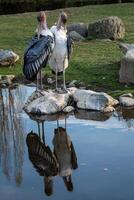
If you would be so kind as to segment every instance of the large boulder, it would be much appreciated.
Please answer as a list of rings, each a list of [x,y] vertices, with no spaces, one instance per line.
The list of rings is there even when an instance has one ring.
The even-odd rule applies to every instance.
[[[131,49],[127,51],[126,55],[122,58],[121,62],[121,66],[119,72],[119,81],[122,83],[127,83],[125,84],[134,83],[134,49]]]
[[[75,24],[68,25],[67,29],[68,33],[69,33],[73,31],[74,31],[80,34],[81,36],[86,37],[87,37],[88,33],[88,29],[86,24],[82,23],[73,23]]]
[[[113,40],[120,39],[124,38],[125,32],[125,27],[121,19],[115,16],[110,16],[112,17],[108,17],[94,22],[90,24],[89,23],[88,30],[88,36],[90,37],[103,39],[108,38]]]
[[[39,92],[35,92],[31,95],[27,101],[27,102],[24,107],[24,110],[28,113],[43,115],[44,114],[54,114],[60,112],[67,106],[69,98],[69,93],[62,94],[58,94],[51,91],[45,92],[47,91],[42,91],[41,93]]]
[[[89,110],[96,110],[104,112],[110,112],[114,110],[113,106],[117,105],[118,103],[118,101],[112,98],[112,97],[105,93],[100,92],[96,92],[89,90],[84,90],[78,89],[74,91],[72,95],[73,95],[73,98],[77,105],[77,108]],[[107,109],[105,108],[109,108],[110,106],[110,109]],[[112,107],[113,109],[113,110],[111,109]]]
[[[16,61],[19,60],[19,56],[17,54],[10,50],[0,50],[0,65],[3,66],[10,66],[14,64],[15,64]]]

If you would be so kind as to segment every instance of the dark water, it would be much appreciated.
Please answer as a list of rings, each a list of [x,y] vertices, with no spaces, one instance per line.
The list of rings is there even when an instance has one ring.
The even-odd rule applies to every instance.
[[[134,110],[120,110],[112,114],[101,114],[97,112],[89,112],[79,111],[74,115],[66,116],[54,116],[47,118],[39,117],[35,119],[35,117],[31,116],[30,117],[22,111],[23,104],[35,88],[21,86],[13,90],[6,89],[0,90],[0,200],[21,200],[26,199],[39,200],[48,199],[60,199],[69,200],[73,199],[96,200],[134,200],[134,114]],[[67,138],[69,136],[73,146],[75,165],[74,169],[69,168],[70,179],[68,185],[60,173],[55,176],[51,177],[51,192],[51,196],[48,197],[48,193],[46,190],[46,175],[37,173],[37,167],[38,163],[32,163],[29,159],[28,148],[26,142],[27,135],[31,130],[40,135],[43,142],[43,133],[45,136],[45,145],[50,147],[51,151],[55,150],[56,146],[52,142],[55,136],[54,131],[59,126],[66,129]],[[64,149],[61,153],[65,159],[66,153]],[[42,169],[43,164],[41,164]]]

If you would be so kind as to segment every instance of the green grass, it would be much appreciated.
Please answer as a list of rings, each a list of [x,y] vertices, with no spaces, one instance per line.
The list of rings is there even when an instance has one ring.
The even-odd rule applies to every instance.
[[[100,41],[96,40],[88,40],[84,42],[79,42],[74,44],[74,49],[71,61],[70,66],[66,71],[66,75],[68,82],[75,79],[93,89],[101,90],[110,92],[116,90],[118,94],[130,91],[134,93],[134,86],[128,86],[127,88],[123,85],[119,83],[119,76],[118,76],[120,64],[119,64],[122,54],[118,46],[119,41],[107,42]],[[11,49],[20,55],[21,59],[14,67],[7,68],[3,67],[0,68],[0,74],[14,74],[18,75],[22,74],[22,70],[23,52],[27,45],[27,43],[33,35],[37,25],[36,18],[36,13],[24,13],[26,14],[6,15],[2,15],[0,18],[0,49]],[[126,35],[123,41],[124,42],[134,43],[134,4],[132,3],[130,4],[121,4],[90,6],[81,7],[77,8],[71,8],[65,9],[68,14],[69,18],[69,23],[82,22],[89,23],[94,21],[94,20],[109,16],[119,16],[124,21],[126,28]],[[48,11],[48,25],[50,26],[56,22],[59,13],[59,9],[54,11]],[[48,75],[51,75],[49,68],[45,69],[45,71]]]

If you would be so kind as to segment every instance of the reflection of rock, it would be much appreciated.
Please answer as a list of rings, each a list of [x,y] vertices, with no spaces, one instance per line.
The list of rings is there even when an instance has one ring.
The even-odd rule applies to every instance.
[[[77,32],[79,34],[83,37],[87,37],[88,32],[87,25],[83,23],[74,23],[76,24],[72,24],[67,27],[68,33],[72,32],[73,31]]]
[[[77,104],[77,108],[84,109],[96,110],[101,111],[105,111],[104,109],[110,106],[112,107],[118,104],[118,101],[112,98],[112,97],[105,93],[100,92],[96,92],[89,90],[79,90],[79,89],[75,91],[73,95],[74,100]]]
[[[122,115],[124,119],[134,119],[134,109],[122,109]]]
[[[115,16],[110,16],[112,17],[108,17],[97,21],[90,24],[89,23],[88,30],[88,36],[91,37],[104,39],[105,38],[113,39],[114,40],[123,38],[125,34],[125,28],[123,23],[121,19]]]
[[[32,120],[40,122],[45,121],[56,121],[57,119],[61,120],[65,119],[65,114],[63,113],[48,115],[44,114],[46,115],[37,115],[28,113],[30,114],[28,114],[29,116]],[[70,114],[66,114],[66,118],[69,117]]]
[[[120,104],[125,107],[134,107],[134,99],[129,97],[124,97],[120,96],[119,99]]]
[[[78,119],[90,120],[101,121],[105,121],[111,117],[112,113],[105,113],[93,111],[78,110],[75,112],[75,117]]]
[[[68,93],[62,94],[53,93],[52,91],[50,92],[43,91],[41,95],[35,92],[30,98],[29,96],[28,102],[25,106],[24,109],[26,112],[36,114],[53,114],[59,112],[60,112],[67,106],[69,98],[69,94]],[[35,97],[38,96],[37,98]],[[31,100],[32,98],[32,102]]]
[[[10,50],[0,50],[0,65],[4,66],[8,66],[13,65],[18,59],[19,61],[19,56],[12,51]]]

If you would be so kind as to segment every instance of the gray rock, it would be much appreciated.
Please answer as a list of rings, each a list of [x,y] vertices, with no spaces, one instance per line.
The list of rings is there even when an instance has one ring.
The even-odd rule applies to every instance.
[[[109,112],[106,110],[105,109],[110,106],[112,107],[118,104],[118,101],[112,98],[112,97],[105,93],[90,91],[92,90],[79,90],[79,89],[74,92],[73,91],[73,96],[74,100],[77,104],[77,107],[81,109],[86,109],[102,111],[102,112],[104,111]]]
[[[74,80],[69,83],[69,87],[75,87],[75,85],[77,82],[77,80]]]
[[[0,77],[0,85],[5,84],[7,86],[11,85],[13,80],[14,80],[15,76],[16,75],[5,75],[4,77],[4,75]]]
[[[64,108],[63,111],[64,113],[68,113],[74,111],[75,109],[75,108],[71,106],[68,106]]]
[[[81,41],[85,40],[85,38],[75,31],[71,31],[69,34],[71,38],[75,41]]]
[[[82,23],[74,23],[76,24],[72,24],[67,27],[68,33],[72,32],[73,31],[74,31],[80,34],[81,36],[86,37],[87,37],[88,33],[88,29],[86,24]]]
[[[106,38],[114,40],[119,39],[120,39],[124,38],[125,32],[125,27],[121,19],[115,16],[110,16],[112,17],[108,17],[94,22],[90,24],[89,23],[88,30],[88,37],[90,37],[104,39]]]
[[[120,96],[121,97],[128,97],[133,98],[133,94],[131,93],[127,93]]]
[[[119,100],[120,104],[125,107],[134,107],[134,99],[129,97],[120,97]]]
[[[134,44],[122,43],[120,43],[119,46],[121,50],[123,53],[124,54],[128,53],[126,52],[132,49],[134,49]]]
[[[17,54],[10,50],[0,50],[0,65],[3,66],[10,66],[14,64],[15,64],[16,61],[19,60],[19,56]]]
[[[130,84],[128,83],[134,83],[134,58],[130,57],[132,56],[131,53],[131,52],[129,54],[129,51],[132,51],[133,50],[129,50],[126,55],[122,58],[121,62],[121,66],[119,72],[119,81],[122,83]]]
[[[26,104],[25,103],[24,109],[27,113],[38,114],[42,115],[43,114],[54,114],[60,112],[67,106],[69,98],[69,93],[64,94],[60,94],[54,93],[51,91],[50,92],[42,91],[41,94],[38,92],[34,92],[29,98]]]
[[[47,82],[48,84],[52,84],[56,81],[51,78],[47,78]]]

